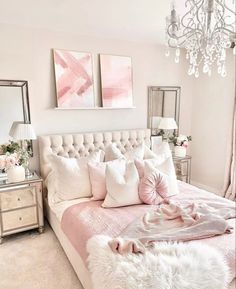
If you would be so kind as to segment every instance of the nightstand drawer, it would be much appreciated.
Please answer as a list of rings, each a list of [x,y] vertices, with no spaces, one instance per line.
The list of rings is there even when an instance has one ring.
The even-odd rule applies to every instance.
[[[29,208],[21,209],[13,211],[2,213],[2,219],[3,231],[5,231],[12,230],[17,228],[24,227],[32,225],[37,224],[38,220],[37,219],[37,208],[35,207],[31,207]]]
[[[7,210],[9,210],[26,206],[30,206],[36,204],[36,196],[35,187],[28,187],[28,188],[13,190],[14,191],[4,192],[0,193],[0,208],[2,211]]]

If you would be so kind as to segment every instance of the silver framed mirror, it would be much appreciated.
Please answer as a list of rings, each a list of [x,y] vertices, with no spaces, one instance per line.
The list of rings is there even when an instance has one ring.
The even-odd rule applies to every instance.
[[[9,132],[13,122],[31,123],[30,114],[29,98],[28,89],[28,82],[24,80],[0,80],[0,145],[9,142],[10,137],[9,136]],[[32,142],[29,142],[29,148],[32,152]]]
[[[148,89],[148,116],[147,125],[151,130],[151,135],[159,135],[161,131],[157,128],[161,118],[165,117],[166,118],[173,118],[179,126],[180,106],[180,101],[181,87],[177,86],[149,86]],[[178,134],[178,129],[173,132]]]

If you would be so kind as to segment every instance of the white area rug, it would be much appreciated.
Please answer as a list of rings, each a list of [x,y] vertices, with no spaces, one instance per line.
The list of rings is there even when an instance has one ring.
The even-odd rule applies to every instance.
[[[47,226],[44,234],[39,235],[36,230],[14,235],[5,238],[4,242],[0,247],[0,289],[83,289],[75,273],[57,239],[50,227]],[[230,288],[232,289],[236,289],[235,279]],[[99,289],[96,285],[95,288]]]
[[[156,243],[154,248],[148,250],[143,254],[130,254],[122,255],[112,252],[108,244],[110,238],[105,236],[96,236],[89,240],[87,246],[89,254],[89,268],[92,275],[92,280],[94,289],[180,289],[227,289],[229,277],[228,267],[223,257],[220,252],[210,246],[195,244],[180,244]]]
[[[46,225],[46,229],[44,233],[40,235],[35,231],[30,231],[20,234],[13,235],[4,239],[4,243],[0,247],[0,288],[3,289],[81,289],[83,288],[78,279],[75,273],[57,239],[50,227]]]

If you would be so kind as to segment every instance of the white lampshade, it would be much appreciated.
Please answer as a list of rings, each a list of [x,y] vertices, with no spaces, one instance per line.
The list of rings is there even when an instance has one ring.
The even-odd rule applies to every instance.
[[[156,128],[155,129],[159,128],[160,123],[162,119],[163,118],[158,116],[154,116],[151,118],[152,124],[152,128]]]
[[[9,134],[13,139],[18,140],[33,140],[37,138],[33,128],[31,124],[27,123],[19,122],[13,122],[12,126],[10,130]]]
[[[164,130],[168,130],[177,129],[178,127],[175,120],[173,119],[175,118],[162,118],[158,127],[160,129]]]

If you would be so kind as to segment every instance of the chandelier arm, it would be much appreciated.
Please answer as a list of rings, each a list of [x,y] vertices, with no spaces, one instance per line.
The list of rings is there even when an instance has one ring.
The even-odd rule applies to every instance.
[[[233,30],[234,30],[234,25],[232,24],[226,25],[223,17],[225,12],[225,9],[223,5],[219,0],[215,0],[222,8],[222,13],[219,12],[220,19],[219,19],[215,25],[214,30],[214,32],[212,34],[213,39],[214,37],[217,33],[221,31],[222,32],[227,36],[228,36],[228,33],[233,34],[235,34],[234,38],[235,37],[236,39],[236,34]],[[232,26],[232,31],[228,28]],[[221,23],[221,25],[218,24]]]
[[[219,22],[220,21],[222,20],[222,23],[225,23],[224,18],[225,12],[225,8],[223,4],[222,5],[221,1],[217,0],[215,0],[218,5],[221,6],[222,10],[222,13],[220,13],[219,9],[217,10],[220,16]]]
[[[228,7],[226,3],[225,2],[225,6],[224,4],[226,10],[227,10],[233,14],[234,14],[235,17],[236,15],[236,11],[235,11]],[[218,2],[217,0],[216,2]]]
[[[215,0],[217,4],[221,6],[223,11],[223,13],[221,19],[222,19],[224,24],[226,25],[224,19],[224,15],[226,11],[226,10],[232,13],[233,15],[234,17],[235,15],[235,20],[230,24],[229,24],[226,26],[236,25],[236,11],[234,11],[226,5],[225,0],[223,5],[221,2],[222,1],[216,0]],[[230,15],[226,15],[228,16],[225,16],[225,20],[227,18],[231,18]]]
[[[193,33],[190,35],[184,40],[182,42],[178,44],[178,47],[180,47],[190,38],[195,34]],[[174,38],[170,39],[172,38],[168,39],[168,46],[172,48],[176,48],[176,46],[172,45],[171,42],[171,40]],[[177,39],[177,40],[181,39],[184,35],[178,38]]]
[[[198,5],[197,4],[201,3],[199,7],[197,7],[196,16],[197,20],[198,20],[198,24],[200,24],[202,31],[204,29],[203,25],[200,19],[199,18],[199,12],[202,7],[204,3],[204,2],[205,1],[201,0],[197,3],[196,2],[196,6]]]
[[[187,0],[185,5],[187,8],[187,3],[189,2],[191,3],[192,1],[192,4],[189,4],[193,7],[186,13],[185,13],[181,20],[181,25],[185,28],[189,28],[189,26],[186,26],[184,23],[184,22],[186,18],[189,14],[191,15],[191,11],[192,11],[196,8],[197,8],[197,12],[194,14],[197,18],[199,23],[200,23],[201,27],[203,28],[200,19],[199,21],[199,17],[198,13],[197,13],[203,4],[203,2],[204,1],[200,0],[196,3],[192,0]],[[191,18],[189,20],[193,21],[193,17],[191,16]],[[198,5],[199,3],[202,3],[199,8]],[[194,29],[196,29],[195,27]],[[189,25],[189,22],[188,23]]]
[[[216,34],[216,33],[221,31],[225,33],[227,36],[229,32],[231,35],[232,33],[233,37],[236,37],[236,32],[232,31],[229,29],[225,27],[219,27],[215,30],[214,34]]]
[[[181,42],[179,44],[180,47],[184,45],[184,43],[188,42],[186,41],[188,40],[192,37],[193,37],[194,34],[199,34],[194,32],[190,35],[188,36],[187,37],[187,38]],[[201,34],[201,33],[200,32],[200,34]],[[182,37],[181,36],[181,38],[182,38]]]
[[[221,11],[217,10],[217,16],[219,16],[219,20],[215,22],[217,23],[215,25],[213,30],[214,31],[218,30],[216,28],[220,29],[219,28],[220,26],[220,28],[224,27],[225,22],[223,17],[224,17],[225,10],[223,5],[217,0],[215,0],[217,4],[218,3],[221,6],[222,10],[222,14]],[[221,26],[218,24],[221,23]],[[215,33],[212,34],[215,35]]]
[[[168,39],[168,46],[171,48],[176,48],[176,46],[173,46],[170,41],[172,40],[170,39]]]
[[[187,33],[180,35],[182,36],[176,36],[176,34],[174,38],[169,32],[169,29],[171,25],[170,25],[167,30],[168,35],[170,38],[175,39],[178,41],[180,40],[180,42],[183,37],[187,37],[186,40],[181,42],[182,43],[177,46],[179,46],[185,42],[195,34],[201,34],[199,35],[203,34],[201,32],[201,30],[197,29],[198,30],[192,29],[190,30],[192,31],[185,32]],[[173,47],[172,45],[171,47]]]
[[[187,33],[180,35],[182,36],[173,35],[170,31],[171,28],[177,28],[178,30],[178,25],[176,24],[170,24],[167,28],[167,33],[170,38],[179,39],[183,37],[192,32],[193,29],[190,30],[192,31],[185,32]],[[195,30],[194,31],[195,33]]]
[[[184,24],[184,22],[186,17],[190,14],[191,15],[191,11],[196,7],[192,7],[187,13],[185,13],[181,19],[181,24],[184,28],[188,28],[189,27]],[[185,7],[187,7],[187,3],[190,2],[191,4],[192,0],[187,0],[185,4]],[[191,16],[190,19],[188,20],[192,20]]]

